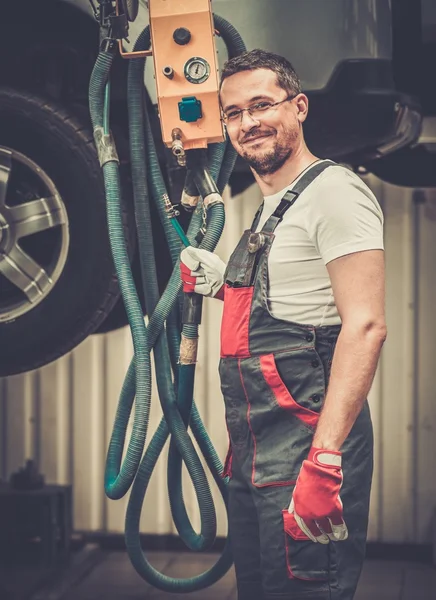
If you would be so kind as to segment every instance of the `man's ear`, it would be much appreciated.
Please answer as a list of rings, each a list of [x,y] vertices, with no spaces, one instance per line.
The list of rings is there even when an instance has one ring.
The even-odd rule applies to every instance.
[[[301,93],[295,97],[294,101],[297,107],[297,116],[298,120],[302,123],[306,120],[308,114],[309,102],[308,98],[305,94]]]

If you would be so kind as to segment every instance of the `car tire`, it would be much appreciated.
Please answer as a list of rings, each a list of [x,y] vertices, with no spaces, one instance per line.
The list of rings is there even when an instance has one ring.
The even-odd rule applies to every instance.
[[[0,236],[0,376],[6,376],[41,367],[70,351],[89,335],[98,329],[118,300],[120,294],[108,238],[103,178],[90,128],[68,109],[24,91],[0,89],[0,148],[7,163],[9,155],[12,165],[9,174],[3,167],[3,177],[8,178],[5,206],[0,206],[0,234],[3,218],[3,234],[14,230],[5,223],[6,214],[20,214],[16,207],[35,206],[48,193],[57,197],[52,213],[57,215],[52,226],[9,243],[8,251],[7,235]],[[41,284],[35,279],[24,289],[21,279],[21,263],[12,271],[10,264],[5,265],[12,247],[14,252],[22,252],[46,272]],[[128,208],[123,207],[126,240],[130,255],[133,255],[134,233],[128,225],[130,218]],[[29,299],[30,289],[36,289],[35,298]],[[43,189],[46,184],[51,188],[49,192]]]

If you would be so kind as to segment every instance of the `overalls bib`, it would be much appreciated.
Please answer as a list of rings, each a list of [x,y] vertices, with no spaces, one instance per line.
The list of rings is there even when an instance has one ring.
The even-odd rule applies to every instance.
[[[345,521],[349,530],[349,540],[324,545],[310,541],[301,531],[287,510],[303,459],[307,458],[326,393],[333,354],[341,325],[319,327],[286,321],[273,317],[268,308],[268,257],[283,215],[290,209],[304,189],[333,162],[324,161],[309,168],[292,189],[287,192],[260,232],[254,233],[261,215],[259,210],[250,230],[245,231],[228,264],[225,276],[224,308],[221,335],[220,377],[230,441],[224,474],[229,476],[229,532],[234,554],[239,600],[299,599],[352,600],[364,559],[373,458],[372,454],[373,442],[371,421],[367,401],[342,449],[344,482],[341,492]]]

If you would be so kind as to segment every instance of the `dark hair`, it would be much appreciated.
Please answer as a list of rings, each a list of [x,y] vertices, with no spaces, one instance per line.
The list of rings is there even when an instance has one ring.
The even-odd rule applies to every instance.
[[[254,49],[228,60],[224,65],[221,77],[221,86],[225,79],[239,72],[260,69],[268,69],[276,73],[278,85],[290,94],[297,94],[301,93],[301,84],[299,78],[292,65],[286,58],[274,53],[260,49]]]

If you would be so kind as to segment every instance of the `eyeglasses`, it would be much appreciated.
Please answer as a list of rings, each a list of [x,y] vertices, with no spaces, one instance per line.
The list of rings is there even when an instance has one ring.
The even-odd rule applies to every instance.
[[[231,109],[230,111],[222,113],[222,119],[226,125],[231,125],[242,122],[242,116],[245,111],[247,111],[251,117],[258,120],[265,116],[268,111],[282,104],[295,98],[297,95],[291,95],[280,101],[274,103],[267,101],[258,102],[246,108],[240,109]]]

